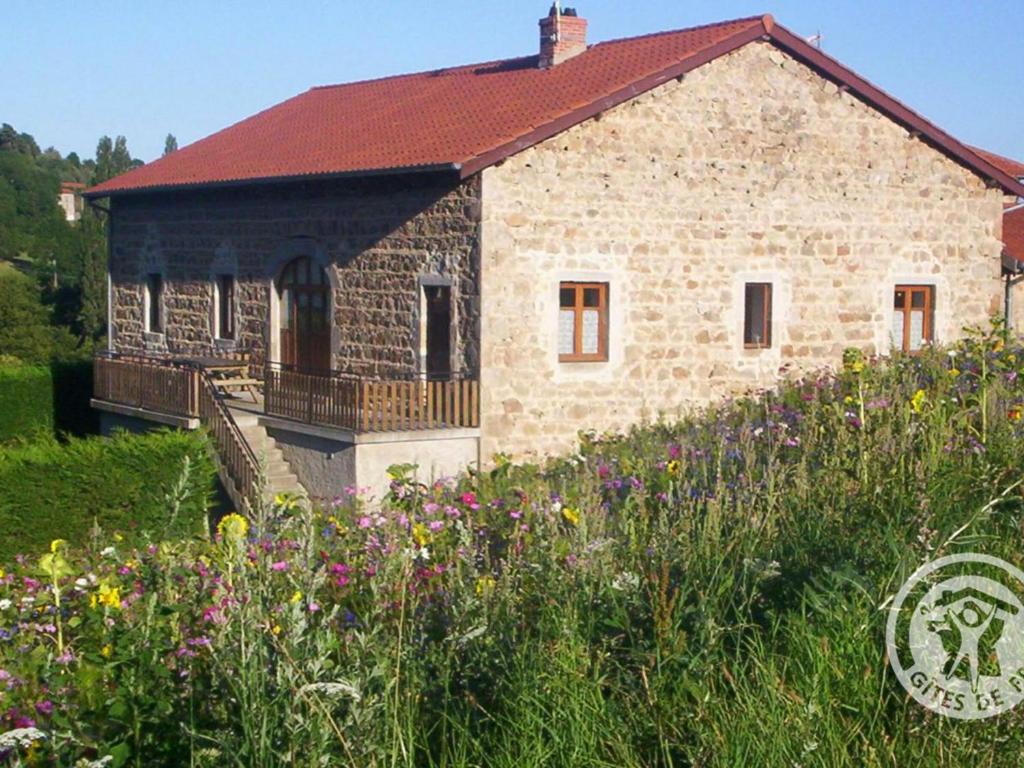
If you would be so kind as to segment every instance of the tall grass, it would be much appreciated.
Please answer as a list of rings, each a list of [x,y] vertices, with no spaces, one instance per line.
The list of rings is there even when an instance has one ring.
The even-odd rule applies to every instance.
[[[1021,565],[1023,350],[998,333],[974,336],[954,349],[868,364],[852,355],[841,373],[810,377],[708,409],[680,421],[639,426],[626,436],[583,436],[579,452],[541,467],[500,461],[493,470],[424,488],[399,471],[382,508],[367,508],[355,493],[316,511],[283,499],[252,522],[228,517],[215,540],[160,544],[135,552],[55,549],[68,565],[59,608],[52,589],[25,586],[29,561],[2,580],[12,606],[0,612],[19,639],[0,646],[0,664],[19,682],[7,692],[9,726],[29,717],[49,733],[37,752],[66,762],[109,754],[130,765],[567,766],[915,766],[1015,764],[1024,744],[1020,711],[982,722],[952,722],[932,715],[910,700],[888,670],[884,647],[885,604],[906,577],[925,560],[958,551],[984,551]],[[42,621],[59,611],[73,658],[58,659]]]

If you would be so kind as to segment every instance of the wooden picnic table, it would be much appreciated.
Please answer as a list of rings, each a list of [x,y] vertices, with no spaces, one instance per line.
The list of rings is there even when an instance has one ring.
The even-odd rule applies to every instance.
[[[211,356],[182,356],[173,358],[172,362],[199,367],[209,373],[213,384],[219,391],[226,392],[241,389],[249,393],[254,402],[258,402],[257,395],[260,382],[249,374],[249,359]]]

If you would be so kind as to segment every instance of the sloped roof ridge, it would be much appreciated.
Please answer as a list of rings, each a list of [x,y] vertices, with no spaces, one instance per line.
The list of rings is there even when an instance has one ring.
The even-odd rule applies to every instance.
[[[476,69],[534,61],[538,59],[538,54],[524,55],[424,70],[336,83],[323,84],[310,87],[307,92],[355,86],[427,76],[441,77]],[[771,26],[771,14],[760,14],[745,17],[741,17],[690,27],[686,27],[600,41],[587,46],[588,50],[613,45],[688,33],[747,22],[762,22]]]

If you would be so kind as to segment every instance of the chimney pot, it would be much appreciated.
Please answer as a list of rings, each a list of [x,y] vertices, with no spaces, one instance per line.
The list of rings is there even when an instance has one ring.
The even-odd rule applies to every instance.
[[[578,16],[575,8],[565,8],[560,12],[553,3],[548,15],[539,21],[540,31],[540,50],[538,66],[546,69],[557,65],[585,51],[587,47],[586,39],[587,21]]]

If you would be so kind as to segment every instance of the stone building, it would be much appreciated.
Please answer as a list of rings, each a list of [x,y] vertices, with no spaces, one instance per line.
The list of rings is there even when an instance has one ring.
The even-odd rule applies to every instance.
[[[248,351],[267,400],[254,421],[312,494],[326,496],[348,482],[377,485],[388,462],[413,461],[427,473],[447,472],[500,451],[522,458],[564,451],[582,429],[614,430],[774,381],[781,367],[814,368],[838,363],[847,346],[878,354],[944,341],[1004,310],[1002,222],[1004,195],[1024,196],[1021,181],[766,16],[589,45],[583,17],[554,9],[540,21],[540,53],[513,59],[312,90],[86,193],[110,201],[111,352],[171,359]],[[119,403],[108,385],[97,406],[123,416],[153,417],[151,405]],[[317,395],[352,380],[346,395]],[[424,384],[457,381],[442,393]]]

